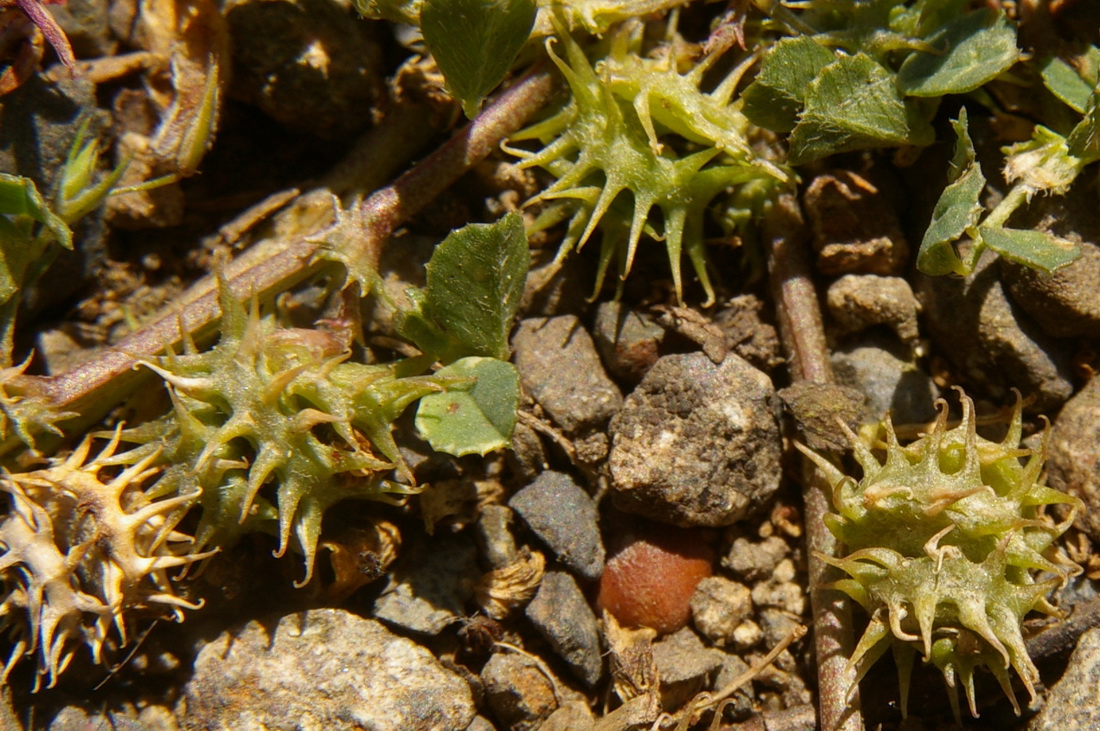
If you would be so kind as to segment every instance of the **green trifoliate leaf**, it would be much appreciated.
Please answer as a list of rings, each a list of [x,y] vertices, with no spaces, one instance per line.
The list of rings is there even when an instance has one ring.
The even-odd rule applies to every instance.
[[[451,233],[436,249],[427,267],[427,288],[410,292],[413,310],[396,314],[395,323],[400,333],[445,363],[470,355],[505,359],[509,356],[508,337],[522,294],[529,263],[529,253],[522,217],[512,212],[494,224],[472,224]]]
[[[795,127],[798,115],[802,108],[808,86],[826,66],[836,60],[834,53],[816,42],[808,35],[780,40],[764,58],[760,72],[752,84],[747,87],[742,95],[744,102],[743,112],[754,124],[778,132],[789,132]]]
[[[415,422],[417,429],[435,450],[458,456],[473,454],[484,455],[491,451],[509,447],[519,400],[519,384],[518,373],[510,363],[490,358],[469,357],[441,369],[434,375],[438,378],[469,378],[473,383],[467,388],[456,387],[445,392],[426,396],[420,400]]]
[[[983,209],[979,199],[986,182],[979,166],[976,162],[974,148],[969,136],[966,109],[962,108],[958,121],[951,121],[957,136],[956,148],[949,173],[949,184],[942,193],[934,209],[931,221],[924,235],[917,258],[917,268],[928,275],[941,275],[951,273],[965,274],[965,269],[952,244],[962,236],[966,230],[977,223]]]
[[[535,19],[536,9],[534,0],[424,0],[420,13],[420,25],[426,43],[444,76],[448,90],[462,105],[467,117],[475,116],[485,95],[500,83],[529,36]]]
[[[906,104],[897,93],[891,72],[861,52],[854,56],[846,56],[825,67],[808,88],[805,109],[790,138],[790,163],[797,165],[835,153],[860,149],[905,145],[926,145],[933,141],[934,133],[927,121],[920,117],[915,108]]]
[[[1013,65],[1019,57],[1015,30],[1004,15],[984,8],[957,18],[927,40],[934,48],[941,49],[940,53],[918,51],[909,56],[898,71],[897,87],[904,96],[935,97],[972,91],[995,78]]]
[[[984,226],[979,229],[983,243],[1003,257],[1049,274],[1060,268],[1069,264],[1080,256],[1080,250],[1074,243],[1045,232],[1030,230],[1021,230]]]
[[[1080,159],[1084,165],[1100,159],[1100,90],[1092,92],[1085,109],[1085,116],[1075,127],[1067,139],[1067,150],[1073,156]]]
[[[1077,71],[1061,58],[1051,57],[1042,62],[1040,72],[1043,83],[1051,93],[1078,113],[1085,113],[1092,95],[1096,80],[1083,78]],[[1091,46],[1086,58],[1093,64],[1093,68],[1100,67],[1100,49]]]

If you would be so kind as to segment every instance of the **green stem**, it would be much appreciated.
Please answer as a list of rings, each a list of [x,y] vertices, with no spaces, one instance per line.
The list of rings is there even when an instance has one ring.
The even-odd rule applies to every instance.
[[[491,152],[505,136],[520,128],[528,117],[547,102],[553,89],[549,74],[537,70],[515,84],[433,154],[386,187],[369,196],[356,210],[362,234],[353,244],[357,254],[376,264],[390,233]],[[214,331],[220,317],[215,276],[206,276],[180,297],[175,307],[74,370],[52,377],[26,376],[25,391],[43,394],[58,412],[71,411],[81,415],[64,424],[70,432],[95,422],[135,387],[144,372],[136,370],[138,362],[179,346],[185,332],[197,339]],[[291,235],[258,242],[224,267],[224,273],[237,297],[268,299],[312,276],[329,264],[317,259],[319,234],[334,221],[333,194],[346,191],[323,187],[297,198],[283,216],[291,218]],[[437,131],[423,122],[427,112],[419,107],[417,113],[388,116],[352,153],[360,162],[367,150],[375,151],[363,177],[378,178],[415,153]],[[342,165],[331,175],[331,183],[354,194],[356,165]],[[13,436],[0,445],[0,455],[19,444]]]
[[[830,507],[824,478],[808,460],[803,459],[804,509],[810,594],[814,623],[815,650],[817,655],[819,728],[825,731],[859,731],[864,728],[854,670],[847,665],[853,646],[850,601],[840,592],[824,588],[828,567],[820,556],[837,556],[838,542],[825,526],[824,517]],[[789,361],[792,381],[804,380],[819,383],[834,383],[834,377],[829,359],[819,302],[811,277],[804,223],[794,195],[784,194],[767,210],[764,226],[768,247],[768,267],[777,309],[781,339]]]

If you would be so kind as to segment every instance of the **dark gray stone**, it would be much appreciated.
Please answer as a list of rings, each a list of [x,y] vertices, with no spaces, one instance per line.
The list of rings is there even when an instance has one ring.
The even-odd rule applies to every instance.
[[[437,634],[459,617],[465,616],[465,604],[473,595],[473,580],[479,573],[476,561],[476,549],[473,543],[465,534],[453,535],[438,535],[430,539],[413,534],[396,563],[388,585],[375,602],[374,613],[377,618],[393,626],[414,632],[431,635]]]
[[[598,527],[598,514],[594,503],[587,493],[566,474],[546,470],[509,500],[509,505],[567,567],[589,580],[597,580],[604,569],[605,553]]]
[[[662,356],[627,400],[611,424],[612,449],[609,461],[614,503],[621,509],[680,526],[725,526],[744,518],[770,498],[779,486],[781,453],[775,392],[769,377],[732,353],[718,366],[701,353]]]
[[[597,307],[593,330],[593,338],[605,365],[612,374],[630,384],[637,383],[657,360],[660,346],[666,331],[650,318],[630,309],[621,302],[603,302]]]
[[[201,649],[196,659],[193,676],[185,687],[186,713],[181,716],[183,728],[189,731],[202,729],[347,730],[368,728],[377,731],[448,731],[467,728],[476,712],[468,683],[441,665],[428,650],[385,629],[380,623],[336,609],[319,609],[279,618],[265,624],[255,621],[225,632]]]
[[[1050,690],[1042,709],[1028,726],[1029,731],[1093,731],[1100,727],[1100,628],[1093,628],[1081,636],[1062,677]]]
[[[513,336],[514,359],[524,390],[539,403],[562,430],[571,435],[602,427],[615,414],[622,402],[622,394],[604,371],[592,339],[575,316],[564,315],[559,317],[526,319],[519,323]]]
[[[908,358],[905,352],[906,348],[892,338],[872,336],[860,339],[834,351],[831,360],[838,383],[857,389],[866,396],[864,415],[866,421],[878,421],[888,412],[895,424],[918,424],[933,420],[936,414],[934,403],[939,394],[931,378]]]
[[[947,357],[961,371],[961,375],[974,390],[981,390],[997,400],[1008,400],[1012,386],[1035,398],[1028,409],[1037,412],[1049,412],[1059,407],[1073,392],[1070,367],[1071,354],[1067,343],[1058,341],[1038,327],[1024,312],[1009,301],[998,275],[997,256],[991,251],[985,251],[972,273],[964,279],[945,277],[922,277],[922,291],[928,325],[935,342],[934,351]]]
[[[490,504],[483,506],[476,527],[476,539],[483,555],[492,569],[499,569],[508,566],[515,560],[517,553],[515,541],[512,533],[513,511],[506,506]]]
[[[564,572],[550,571],[545,574],[538,592],[526,609],[526,616],[577,676],[589,688],[594,687],[601,677],[603,665],[600,649],[599,631],[595,616],[572,576]]]

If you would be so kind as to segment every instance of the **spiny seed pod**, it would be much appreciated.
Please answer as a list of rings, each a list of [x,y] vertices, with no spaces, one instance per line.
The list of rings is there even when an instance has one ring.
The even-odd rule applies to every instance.
[[[993,673],[1019,715],[1008,669],[1015,671],[1034,702],[1038,673],[1026,650],[1021,629],[1024,618],[1033,610],[1058,617],[1058,611],[1046,597],[1081,569],[1053,551],[1052,545],[1072,523],[1081,501],[1042,484],[1041,476],[1046,450],[1046,436],[1039,450],[1020,449],[1022,404],[1018,401],[1006,436],[1000,444],[977,436],[973,403],[961,392],[962,422],[948,430],[946,402],[938,401],[939,414],[929,434],[906,446],[901,446],[888,417],[883,424],[886,440],[884,461],[845,427],[864,476],[858,481],[843,474],[827,460],[799,446],[831,480],[834,513],[826,516],[827,527],[849,552],[841,558],[821,557],[849,575],[830,584],[860,603],[871,619],[850,660],[860,679],[886,650],[892,647],[899,671],[903,715],[907,712],[906,701],[913,658],[917,652],[940,669],[949,688],[954,714],[959,715],[955,686],[961,684],[975,718],[974,670],[981,665]],[[1044,505],[1070,505],[1069,516],[1057,524],[1043,514]]]
[[[21,474],[5,473],[0,479],[0,488],[10,496],[10,511],[0,522],[0,580],[4,599],[0,607],[0,617],[14,637],[14,647],[0,679],[3,683],[18,660],[25,655],[38,656],[35,691],[46,677],[51,688],[83,643],[89,647],[94,661],[100,663],[106,643],[126,646],[129,637],[125,617],[135,611],[182,620],[182,610],[200,607],[175,594],[167,571],[209,557],[213,552],[194,553],[191,538],[173,529],[194,495],[152,501],[143,489],[159,471],[155,450],[119,473],[111,460],[119,443],[119,433],[93,460],[88,460],[93,437],[86,438],[66,459],[54,461],[49,467]]]
[[[172,464],[152,491],[158,495],[199,493],[203,512],[195,537],[200,546],[231,544],[241,533],[274,527],[279,537],[278,557],[293,544],[303,555],[306,571],[299,587],[310,581],[324,513],[331,506],[347,498],[386,499],[388,493],[408,493],[416,490],[391,433],[392,425],[408,405],[426,394],[443,391],[448,379],[434,376],[400,377],[401,364],[373,365],[347,362],[349,354],[336,338],[316,331],[274,328],[260,319],[256,303],[248,313],[223,280],[219,293],[223,313],[221,339],[212,349],[199,354],[191,343],[183,355],[170,355],[142,364],[158,373],[168,383],[174,406],[172,417],[156,425],[125,432],[126,440],[145,444],[146,450],[160,444]],[[407,485],[383,479],[394,469]]]
[[[611,52],[595,69],[565,28],[565,22],[555,10],[553,21],[567,60],[558,57],[549,41],[546,50],[565,78],[571,93],[571,100],[559,113],[512,136],[509,143],[536,139],[545,146],[537,153],[509,147],[507,151],[522,158],[521,167],[542,167],[558,179],[545,191],[531,200],[567,200],[574,212],[557,261],[574,248],[581,248],[599,225],[603,234],[596,288],[598,292],[612,259],[617,257],[621,277],[628,275],[643,231],[665,242],[678,298],[682,290],[680,260],[685,250],[705,290],[708,305],[715,296],[707,273],[703,231],[703,213],[717,195],[730,188],[763,180],[778,183],[789,182],[793,176],[755,153],[747,141],[748,121],[729,100],[745,67],[734,70],[713,92],[703,93],[698,86],[718,55],[711,55],[682,75],[671,52],[659,59],[641,57],[642,24],[625,24],[613,39]],[[551,209],[550,219],[561,220],[561,210]],[[678,152],[670,143],[674,138],[684,152]],[[651,214],[655,207],[661,214],[656,221]]]

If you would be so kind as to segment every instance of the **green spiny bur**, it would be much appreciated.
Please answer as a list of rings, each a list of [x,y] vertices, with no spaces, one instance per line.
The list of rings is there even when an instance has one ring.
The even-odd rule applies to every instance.
[[[307,571],[299,586],[310,580],[325,509],[347,498],[384,499],[387,492],[409,492],[415,488],[383,479],[393,469],[408,483],[413,482],[391,434],[392,423],[415,399],[445,389],[447,380],[429,376],[398,377],[398,365],[368,365],[346,362],[348,354],[336,338],[316,331],[266,328],[255,306],[248,313],[223,282],[221,290],[222,337],[210,351],[166,356],[146,366],[158,372],[170,386],[174,405],[172,418],[158,429],[173,464],[154,491],[190,493],[201,489],[202,516],[195,536],[200,545],[227,545],[245,531],[274,528],[278,536],[280,557],[293,544],[303,555]],[[156,437],[158,427],[130,431],[126,438],[139,442]],[[274,506],[263,496],[269,484],[274,494]]]
[[[889,420],[884,421],[886,459],[880,459],[854,434],[847,432],[864,475],[858,482],[815,453],[802,449],[826,474],[833,485],[832,501],[835,513],[825,516],[828,528],[850,553],[839,558],[822,557],[849,576],[831,584],[861,604],[871,619],[850,660],[860,678],[887,649],[893,649],[901,681],[903,715],[913,657],[918,651],[941,670],[950,689],[961,685],[975,717],[974,670],[983,666],[994,675],[1019,713],[1011,685],[1010,670],[1016,672],[1033,700],[1039,675],[1025,648],[1021,625],[1032,610],[1058,616],[1046,597],[1080,568],[1052,554],[1051,545],[1067,530],[1081,506],[1078,500],[1041,484],[1046,445],[1034,451],[1020,448],[1022,406],[1018,403],[1006,437],[999,444],[976,435],[973,403],[964,395],[962,423],[948,430],[945,403],[930,433],[910,445],[901,446]],[[1043,514],[1043,507],[1057,504],[1071,505],[1070,515],[1057,525]],[[950,696],[957,717],[957,700],[953,691]]]
[[[714,60],[713,56],[686,73],[680,73],[671,54],[660,60],[639,57],[640,25],[626,24],[613,39],[611,53],[594,68],[558,17],[555,24],[566,59],[559,57],[550,43],[547,50],[568,84],[572,99],[559,113],[516,134],[510,141],[538,140],[545,146],[537,152],[507,148],[522,159],[521,167],[542,167],[558,179],[533,200],[574,200],[575,209],[558,259],[583,246],[599,226],[603,233],[596,288],[597,292],[613,259],[617,259],[620,279],[629,274],[642,233],[664,240],[678,298],[682,293],[681,256],[686,251],[711,303],[714,298],[703,241],[703,214],[718,194],[730,188],[763,178],[778,184],[789,182],[793,175],[752,152],[746,137],[748,122],[729,100],[741,74],[738,69],[709,94],[698,89],[703,74]],[[660,138],[671,134],[698,151],[679,154]],[[661,211],[660,221],[653,220],[653,209]]]

